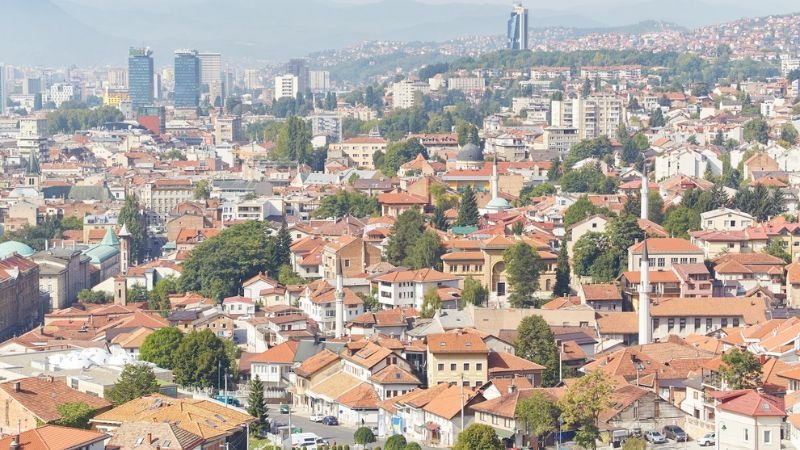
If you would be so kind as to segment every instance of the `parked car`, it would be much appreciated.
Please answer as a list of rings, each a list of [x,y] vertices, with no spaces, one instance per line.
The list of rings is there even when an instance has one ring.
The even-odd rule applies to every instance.
[[[666,443],[667,441],[664,435],[657,431],[649,431],[645,433],[645,440],[651,443],[656,444]]]
[[[326,417],[324,415],[318,414],[316,415],[311,415],[309,418],[310,421],[318,423],[323,421],[322,420]]]
[[[676,425],[668,425],[663,427],[662,432],[666,438],[675,440],[677,442],[686,442],[689,438],[688,436],[682,428]]]
[[[715,445],[715,433],[711,432],[713,433],[708,433],[698,440],[698,445],[703,446],[710,446]]]
[[[338,421],[336,417],[332,416],[325,416],[321,421],[321,423],[325,425],[332,426],[338,425]]]
[[[290,406],[287,404],[281,404],[280,407],[280,413],[283,414],[288,414],[290,411]]]
[[[241,402],[237,399],[233,397],[229,396],[222,395],[218,395],[214,397],[214,399],[220,402],[237,407],[241,407]]]

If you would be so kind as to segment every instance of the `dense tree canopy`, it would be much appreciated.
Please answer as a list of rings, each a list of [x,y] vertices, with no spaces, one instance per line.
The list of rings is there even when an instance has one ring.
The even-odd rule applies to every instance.
[[[497,434],[494,428],[488,425],[473,423],[459,434],[453,447],[453,450],[503,450],[504,447]]]
[[[314,217],[320,218],[341,217],[348,215],[361,218],[362,217],[375,216],[379,214],[380,209],[376,198],[357,191],[350,192],[340,189],[334,194],[323,197],[318,208],[314,212]]]
[[[735,347],[722,356],[722,363],[719,368],[719,371],[728,388],[732,390],[743,389],[754,389],[762,384],[762,366],[757,356],[747,351],[742,351]]]
[[[519,242],[505,249],[503,256],[505,266],[507,279],[511,290],[508,300],[513,307],[531,306],[534,302],[533,295],[538,289],[541,264],[537,251],[525,242]]]
[[[220,379],[219,374],[224,375],[227,369],[230,373],[235,367],[236,353],[231,349],[235,348],[230,341],[224,341],[218,337],[208,328],[201,331],[194,331],[185,335],[175,351],[175,355],[173,372],[177,383],[183,386],[200,388],[213,387],[222,387],[217,383],[224,384]]]
[[[570,385],[558,404],[562,412],[561,417],[568,426],[574,426],[578,430],[575,437],[575,441],[584,448],[597,449],[596,442],[600,435],[598,422],[600,414],[605,411],[613,405],[612,395],[613,391],[612,384],[604,372],[597,370],[577,379],[575,383]]]
[[[130,258],[131,256],[131,264],[135,264],[139,261],[143,260],[147,253],[147,232],[145,220],[139,205],[138,200],[134,194],[130,193],[126,197],[118,217],[118,223],[125,225],[130,235],[131,243]]]
[[[126,364],[117,382],[110,391],[106,393],[106,398],[117,406],[153,393],[157,393],[159,389],[155,374],[152,368],[145,364]]]
[[[219,234],[197,245],[184,263],[179,285],[182,291],[200,292],[204,295],[219,300],[225,297],[236,295],[241,283],[261,272],[267,273],[272,277],[277,277],[281,261],[288,260],[287,250],[281,247],[277,238],[269,235],[269,223],[265,221],[247,221],[224,230]]]
[[[762,222],[779,215],[785,211],[785,201],[783,195],[780,190],[772,188],[768,188],[760,184],[752,188],[741,189],[733,199],[733,205],[738,209],[753,216],[757,220]]]
[[[47,115],[47,121],[48,131],[50,134],[65,133],[73,133],[80,130],[86,130],[93,128],[100,127],[109,122],[118,122],[124,120],[124,115],[117,108],[109,106],[104,106],[90,109],[83,105],[77,105],[65,101],[58,110],[51,112]]]
[[[418,209],[412,208],[400,214],[392,228],[392,232],[390,236],[386,249],[386,257],[391,264],[398,266],[404,264],[407,258],[411,253],[411,249],[422,234],[424,229],[424,218]]]
[[[155,331],[146,337],[140,349],[140,353],[139,358],[143,361],[148,361],[162,368],[171,369],[175,366],[175,351],[179,346],[183,338],[183,333],[175,327],[163,327]]]
[[[535,315],[524,317],[517,328],[517,337],[514,343],[516,356],[521,357],[545,367],[542,377],[542,384],[547,387],[554,386],[559,382],[559,353],[555,337],[546,321],[541,316]]]
[[[479,223],[480,216],[474,191],[468,184],[461,193],[461,196],[459,204],[458,214],[455,225],[458,226],[475,226]]]

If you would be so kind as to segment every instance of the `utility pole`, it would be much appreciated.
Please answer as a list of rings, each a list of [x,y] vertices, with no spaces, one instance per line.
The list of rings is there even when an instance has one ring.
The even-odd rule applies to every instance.
[[[461,417],[460,420],[461,428],[461,432],[465,431],[464,430],[464,409],[465,405],[464,394],[464,374],[462,370],[461,375],[461,409],[460,413]]]

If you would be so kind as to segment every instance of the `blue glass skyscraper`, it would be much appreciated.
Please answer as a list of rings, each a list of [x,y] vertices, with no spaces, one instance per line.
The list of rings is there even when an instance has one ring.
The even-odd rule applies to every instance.
[[[507,24],[507,48],[515,50],[524,50],[528,49],[528,9],[523,7],[521,4],[514,4],[510,17]]]
[[[154,67],[152,51],[149,47],[145,48],[137,48],[131,47],[129,51],[128,72],[128,78],[129,98],[132,105],[133,111],[137,111],[141,107],[153,104],[154,92]]]
[[[178,50],[175,52],[174,69],[175,84],[174,89],[174,106],[177,108],[195,108],[199,105],[200,91],[200,76],[201,72],[200,61],[197,50]]]

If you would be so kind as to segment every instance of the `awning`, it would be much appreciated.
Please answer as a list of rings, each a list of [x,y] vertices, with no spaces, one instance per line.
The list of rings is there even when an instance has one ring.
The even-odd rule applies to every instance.
[[[515,434],[514,431],[507,430],[495,428],[495,431],[498,437],[501,439],[511,438]]]

